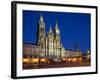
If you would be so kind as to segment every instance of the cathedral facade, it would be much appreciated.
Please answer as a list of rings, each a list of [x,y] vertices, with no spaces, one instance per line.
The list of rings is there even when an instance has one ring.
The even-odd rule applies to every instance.
[[[62,45],[60,38],[60,32],[57,22],[55,26],[54,33],[53,31],[51,26],[50,25],[49,32],[46,32],[45,28],[45,24],[43,16],[41,14],[39,22],[39,26],[38,30],[39,28],[38,33],[38,42],[37,43],[40,47],[41,48],[40,57],[44,57],[53,59],[58,58],[64,57],[64,52],[65,50],[63,46]]]

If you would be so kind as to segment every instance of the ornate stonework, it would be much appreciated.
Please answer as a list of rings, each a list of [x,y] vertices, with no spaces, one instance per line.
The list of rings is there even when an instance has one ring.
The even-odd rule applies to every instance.
[[[40,45],[41,49],[41,57],[55,58],[59,58],[62,57],[62,53],[64,52],[64,49],[61,44],[60,35],[60,30],[59,30],[57,22],[56,23],[55,27],[55,31],[53,32],[51,25],[48,33],[47,31],[47,35],[45,29],[45,24],[43,16],[41,14],[39,22],[39,27],[38,38],[39,36],[38,41],[38,45]]]

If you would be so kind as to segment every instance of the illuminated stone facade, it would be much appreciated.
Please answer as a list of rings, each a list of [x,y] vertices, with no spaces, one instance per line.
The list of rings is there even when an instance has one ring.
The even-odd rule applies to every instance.
[[[54,58],[59,58],[63,56],[62,54],[64,53],[64,49],[61,44],[60,35],[60,31],[58,27],[58,26],[57,22],[55,26],[55,31],[53,32],[51,25],[49,31],[49,33],[48,31],[46,35],[45,24],[42,14],[40,17],[39,24],[38,40],[38,45],[40,45],[41,49],[41,54],[40,55],[41,57]]]
[[[29,58],[40,57],[40,51],[41,53],[40,46],[31,44],[24,44],[23,47],[23,54],[24,52],[23,57],[25,58]]]

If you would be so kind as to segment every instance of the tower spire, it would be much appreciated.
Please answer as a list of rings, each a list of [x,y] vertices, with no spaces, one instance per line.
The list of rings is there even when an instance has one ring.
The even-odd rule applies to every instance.
[[[59,34],[61,32],[59,30],[57,21],[56,20],[56,24],[55,28],[56,34]]]
[[[49,32],[52,33],[53,31],[52,32],[52,27],[50,26]]]
[[[39,22],[39,26],[38,30],[39,32],[38,33],[39,39],[38,40],[38,44],[44,44],[45,40],[45,24],[42,13],[41,13]]]
[[[41,11],[40,21],[43,22],[44,22],[43,16]]]
[[[56,29],[58,29],[58,24],[56,20]]]

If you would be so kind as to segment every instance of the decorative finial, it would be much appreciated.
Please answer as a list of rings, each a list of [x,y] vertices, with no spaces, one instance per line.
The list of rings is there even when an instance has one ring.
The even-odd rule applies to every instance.
[[[60,32],[59,30],[57,20],[56,23],[55,29],[57,34],[61,33]]]
[[[52,27],[50,26],[49,32],[52,32]]]
[[[40,21],[44,21],[43,18],[42,12],[41,11]]]

